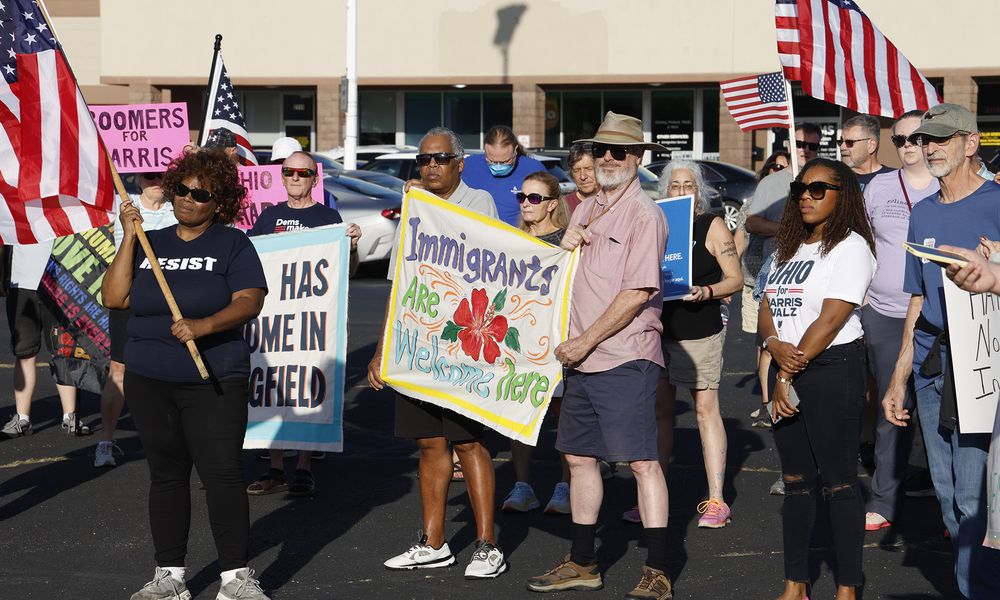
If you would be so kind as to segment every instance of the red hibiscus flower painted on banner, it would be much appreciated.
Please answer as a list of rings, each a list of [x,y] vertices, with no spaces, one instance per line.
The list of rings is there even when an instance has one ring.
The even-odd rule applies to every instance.
[[[480,360],[480,353],[486,363],[494,364],[500,354],[500,344],[504,343],[516,351],[520,351],[517,329],[509,327],[506,316],[495,314],[504,307],[507,289],[500,291],[491,303],[485,289],[473,289],[470,301],[467,297],[462,299],[453,316],[453,321],[448,321],[441,339],[452,341],[460,341],[462,351],[474,360]]]

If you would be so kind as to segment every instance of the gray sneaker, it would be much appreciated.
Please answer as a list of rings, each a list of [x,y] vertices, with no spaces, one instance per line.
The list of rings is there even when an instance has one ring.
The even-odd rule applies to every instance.
[[[2,427],[2,433],[9,438],[13,438],[30,435],[33,433],[31,422],[26,419],[20,419],[16,412],[9,421]]]
[[[236,578],[221,587],[219,592],[216,597],[216,600],[242,600],[246,599],[265,600],[270,600],[263,591],[257,579],[253,578],[253,571],[247,568],[239,570],[236,574]]]
[[[144,585],[142,589],[131,595],[130,600],[191,600],[192,596],[183,582],[179,582],[171,576],[168,570],[156,567],[153,580]]]
[[[92,431],[88,426],[78,421],[75,413],[68,413],[63,419],[61,427],[67,434],[84,436],[91,435]]]
[[[785,492],[785,488],[783,479],[780,476],[777,481],[770,487],[769,492],[770,495],[783,496]]]

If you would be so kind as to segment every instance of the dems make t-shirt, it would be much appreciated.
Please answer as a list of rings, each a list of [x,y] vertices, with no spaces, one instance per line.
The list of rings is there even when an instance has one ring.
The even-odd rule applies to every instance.
[[[305,208],[295,208],[289,207],[287,201],[266,208],[260,215],[247,235],[252,236],[301,230],[342,223],[342,218],[337,210],[317,203]]]
[[[806,331],[819,317],[825,299],[839,299],[860,307],[875,272],[876,261],[866,241],[855,232],[839,243],[825,256],[820,254],[821,243],[802,244],[792,258],[783,264],[771,263],[765,291],[779,339],[797,346]],[[863,332],[859,314],[855,309],[828,347],[852,342],[862,336]]]
[[[268,289],[260,260],[253,245],[242,231],[214,223],[195,240],[185,241],[177,236],[177,225],[146,233],[182,314],[186,318],[204,318],[216,313],[230,304],[232,293],[249,288]],[[203,382],[187,349],[171,334],[172,316],[143,251],[138,251],[135,258],[130,299],[133,315],[128,324],[129,339],[125,353],[126,369],[142,376],[165,381],[199,383]],[[249,351],[239,326],[232,329],[200,338],[196,342],[209,372],[219,380],[249,378]]]

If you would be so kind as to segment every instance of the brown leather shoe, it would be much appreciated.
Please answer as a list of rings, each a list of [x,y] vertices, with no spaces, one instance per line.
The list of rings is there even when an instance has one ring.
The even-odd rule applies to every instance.
[[[282,472],[273,469],[263,475],[256,481],[250,484],[247,489],[247,495],[267,495],[275,493],[288,491],[288,484]]]
[[[537,592],[550,592],[572,590],[599,590],[603,588],[603,581],[597,565],[580,565],[570,560],[568,553],[560,564],[542,575],[529,578],[527,584],[529,590]]]
[[[650,567],[644,564],[642,577],[639,583],[630,593],[626,594],[626,598],[641,600],[667,600],[673,598],[671,582],[664,572]]]

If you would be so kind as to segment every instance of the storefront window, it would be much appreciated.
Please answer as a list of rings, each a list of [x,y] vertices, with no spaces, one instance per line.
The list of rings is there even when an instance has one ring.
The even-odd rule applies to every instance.
[[[642,93],[638,91],[614,91],[612,92],[604,92],[604,105],[602,115],[609,111],[642,119]]]
[[[694,116],[694,90],[670,90],[652,92],[652,140],[668,148],[668,153],[654,153],[654,160],[669,158],[672,152],[693,152]],[[716,144],[718,135],[716,131]]]
[[[483,110],[482,125],[484,134],[490,128],[495,125],[503,125],[512,126],[513,119],[512,114],[512,94],[509,92],[484,92],[482,95],[482,102]],[[473,147],[479,148],[478,139],[476,143]]]
[[[982,159],[987,162],[993,171],[1000,169],[1000,82],[980,82],[978,90],[977,116],[980,133],[980,149],[979,154]]]
[[[405,143],[411,145],[417,145],[429,129],[441,125],[441,92],[406,92],[404,101],[405,115]]]
[[[359,145],[395,144],[396,120],[396,93],[391,91],[360,91],[359,96]]]
[[[480,92],[448,92],[443,94],[443,102],[444,126],[449,128],[459,136],[465,148],[479,148],[481,123],[480,106]]]
[[[562,92],[547,92],[545,102],[545,140],[544,144],[546,148],[560,148],[561,100]]]
[[[702,90],[702,109],[703,118],[702,125],[703,137],[703,153],[719,153],[719,113],[720,109],[719,100],[719,88],[706,88]]]
[[[570,145],[574,140],[592,137],[601,123],[603,116],[601,112],[601,91],[567,92],[562,93],[562,110],[563,114],[562,123],[565,146]]]

